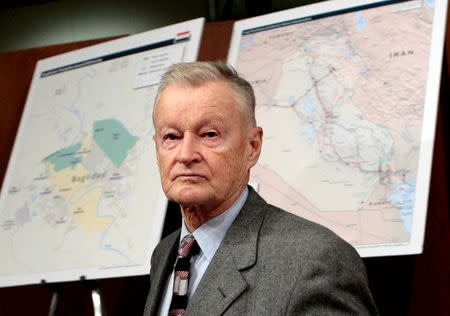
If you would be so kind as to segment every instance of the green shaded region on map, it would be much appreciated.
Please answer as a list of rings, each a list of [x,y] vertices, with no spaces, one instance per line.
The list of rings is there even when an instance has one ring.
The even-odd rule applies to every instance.
[[[111,160],[116,167],[120,167],[127,156],[129,150],[134,146],[138,139],[138,137],[131,135],[121,122],[115,119],[104,119],[106,120],[94,121],[94,139],[101,149]]]
[[[55,168],[54,168],[56,172],[60,171],[68,167],[72,166],[73,169],[82,159],[82,157],[75,157],[82,145],[83,144],[79,143],[59,150],[43,159],[42,162],[49,162],[54,164]]]

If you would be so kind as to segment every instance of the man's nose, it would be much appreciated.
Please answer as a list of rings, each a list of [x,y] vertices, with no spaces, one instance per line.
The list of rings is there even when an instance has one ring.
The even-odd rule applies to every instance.
[[[185,164],[189,164],[193,162],[197,162],[199,161],[201,156],[200,155],[198,151],[198,141],[196,136],[191,133],[185,133],[180,143],[179,148],[177,155],[177,160],[181,163]]]

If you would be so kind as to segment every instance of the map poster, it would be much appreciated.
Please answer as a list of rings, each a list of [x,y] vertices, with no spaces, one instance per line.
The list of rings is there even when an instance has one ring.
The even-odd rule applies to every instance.
[[[423,243],[437,111],[447,6],[447,1],[438,0],[416,1],[336,1],[323,2],[237,22],[234,26],[228,60],[254,87],[256,96],[256,118],[264,133],[262,154],[258,164],[252,169],[250,181],[268,202],[308,219],[328,227],[354,246],[362,257],[410,254],[421,253]]]
[[[88,279],[148,274],[150,270],[150,256],[161,236],[167,203],[161,188],[153,141],[154,130],[152,120],[153,102],[161,75],[174,62],[196,60],[205,19],[200,18],[96,45],[39,61],[36,67],[0,196],[0,247],[3,253],[0,263],[0,286],[6,286],[47,282],[77,281],[81,276]]]

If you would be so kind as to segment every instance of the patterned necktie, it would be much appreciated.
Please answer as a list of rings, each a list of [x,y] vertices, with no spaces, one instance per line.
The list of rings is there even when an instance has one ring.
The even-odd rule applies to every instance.
[[[174,276],[173,293],[172,300],[170,306],[168,315],[170,316],[183,315],[187,306],[188,295],[187,297],[188,290],[190,270],[190,261],[191,257],[197,253],[199,249],[195,239],[192,235],[188,235],[183,238],[180,244],[178,252],[178,256],[174,268]]]

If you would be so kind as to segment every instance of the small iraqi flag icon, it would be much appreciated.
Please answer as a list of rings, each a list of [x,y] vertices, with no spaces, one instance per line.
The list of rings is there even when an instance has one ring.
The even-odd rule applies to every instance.
[[[186,41],[190,39],[191,34],[190,31],[186,31],[184,32],[179,33],[176,35],[175,42],[177,42]]]

